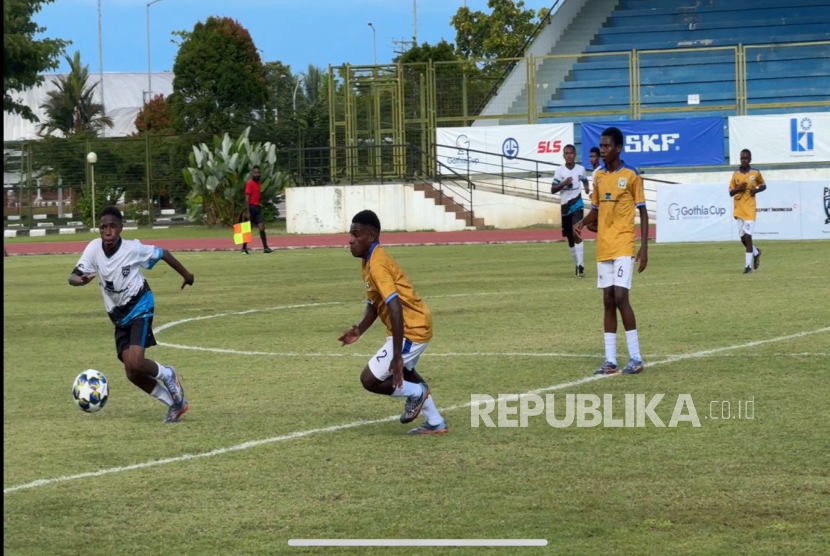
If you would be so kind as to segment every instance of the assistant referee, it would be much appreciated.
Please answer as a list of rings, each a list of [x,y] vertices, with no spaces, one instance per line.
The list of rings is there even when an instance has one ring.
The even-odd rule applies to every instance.
[[[261,172],[259,166],[254,166],[251,179],[247,182],[245,192],[246,196],[247,216],[248,221],[258,226],[264,254],[274,252],[268,247],[260,203],[261,193],[261,184],[260,186]],[[243,243],[242,250],[242,254],[248,255],[247,243]]]

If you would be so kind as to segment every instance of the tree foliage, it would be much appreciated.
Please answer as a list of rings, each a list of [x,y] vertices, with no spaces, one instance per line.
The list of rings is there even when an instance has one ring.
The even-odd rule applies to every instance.
[[[522,56],[522,48],[538,23],[536,10],[525,9],[523,0],[488,0],[488,6],[491,10],[490,15],[480,11],[473,11],[466,7],[460,8],[450,22],[455,27],[458,50],[465,58],[474,58],[489,59]],[[539,11],[540,20],[547,16],[547,9]]]
[[[43,82],[42,72],[57,68],[59,64],[59,58],[68,42],[58,39],[41,38],[36,40],[34,36],[44,34],[46,29],[36,24],[33,20],[34,15],[40,11],[43,4],[51,3],[55,0],[4,0],[4,59],[3,63],[4,75],[4,112],[16,113],[31,121],[38,121],[31,108],[22,103],[21,99],[15,97],[18,92],[37,86]]]
[[[172,133],[171,113],[169,105],[163,95],[159,94],[145,104],[139,112],[134,122],[138,134],[147,132],[157,134],[164,134],[168,135]]]
[[[73,58],[65,57],[70,67],[70,73],[58,76],[55,82],[56,89],[48,92],[46,101],[40,106],[45,112],[45,119],[40,125],[38,131],[39,135],[51,135],[57,131],[67,137],[75,134],[88,133],[96,135],[106,127],[113,127],[113,120],[107,116],[103,105],[95,101],[96,89],[100,83],[89,84],[89,67],[81,63],[80,52],[76,51]]]
[[[264,70],[269,97],[270,106],[275,111],[277,119],[289,115],[293,110],[293,93],[296,81],[289,65],[286,65],[279,61],[274,61],[264,64]]]
[[[398,63],[426,63],[432,60],[433,62],[452,61],[458,60],[459,57],[453,44],[449,43],[442,39],[437,45],[431,45],[425,42],[419,46],[415,46],[392,61]]]
[[[174,64],[173,93],[170,100],[173,126],[176,132],[221,133],[227,130],[241,129],[261,118],[266,117],[268,92],[265,69],[249,32],[236,21],[230,18],[209,17],[204,23],[198,22],[191,33],[181,33],[182,42]]]
[[[254,166],[261,166],[261,203],[265,209],[276,203],[277,195],[283,191],[288,182],[287,175],[277,169],[276,146],[270,143],[250,143],[249,138],[250,128],[247,128],[234,142],[226,132],[221,139],[215,135],[212,149],[205,144],[195,145],[189,159],[189,166],[183,170],[184,178],[190,188],[188,199],[189,208],[188,219],[195,221],[202,221],[212,226],[219,225],[229,226],[241,221],[245,213],[245,186],[250,177]]]

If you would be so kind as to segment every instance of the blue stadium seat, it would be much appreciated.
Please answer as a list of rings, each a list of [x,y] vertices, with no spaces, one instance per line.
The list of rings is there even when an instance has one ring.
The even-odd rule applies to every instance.
[[[782,112],[782,107],[772,110],[752,109],[753,104],[823,101],[830,98],[830,45],[776,46],[782,43],[830,41],[830,0],[698,0],[621,0],[585,52],[589,54],[636,50],[640,52],[640,103],[643,118],[735,115],[718,107],[736,105],[736,58],[734,49],[689,52],[676,49],[695,47],[734,47],[740,43],[746,47],[747,104],[751,113]],[[628,118],[628,114],[569,117],[569,114],[590,111],[628,111],[630,102],[629,67],[625,57],[584,57],[577,60],[563,83],[550,83],[551,96],[539,98],[543,104],[539,122],[574,121],[614,121]],[[700,94],[700,107],[687,112],[649,113],[649,109],[688,107],[688,94]],[[663,53],[647,52],[660,49],[677,50]],[[827,107],[811,107],[810,110],[826,111]]]

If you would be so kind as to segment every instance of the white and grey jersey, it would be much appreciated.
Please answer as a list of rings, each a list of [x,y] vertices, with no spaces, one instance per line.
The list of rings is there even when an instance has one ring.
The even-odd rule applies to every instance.
[[[585,207],[581,195],[581,188],[583,184],[587,182],[586,169],[582,166],[576,163],[573,169],[568,169],[565,165],[559,166],[555,172],[553,179],[553,185],[556,186],[568,178],[572,178],[572,183],[568,186],[560,190],[560,204],[564,215],[570,214]]]
[[[115,326],[125,326],[139,317],[152,316],[154,308],[154,300],[152,292],[140,269],[151,269],[163,257],[163,250],[157,247],[142,244],[139,240],[126,241],[122,239],[114,254],[108,257],[104,252],[102,240],[98,238],[89,243],[76,266],[76,270],[84,274],[96,274],[102,291],[105,309]]]

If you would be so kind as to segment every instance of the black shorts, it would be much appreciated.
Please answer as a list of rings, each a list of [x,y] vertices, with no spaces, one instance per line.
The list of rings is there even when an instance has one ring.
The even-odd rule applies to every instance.
[[[137,318],[129,324],[123,327],[115,327],[115,340],[118,358],[123,361],[122,357],[122,353],[131,347],[137,345],[146,348],[157,345],[152,328],[153,316]]]
[[[263,218],[260,206],[256,205],[249,205],[250,218],[252,225],[257,225],[263,222]]]
[[[563,235],[566,237],[573,237],[573,228],[576,223],[583,219],[583,209],[579,209],[566,216],[563,213],[562,218],[562,223]]]

